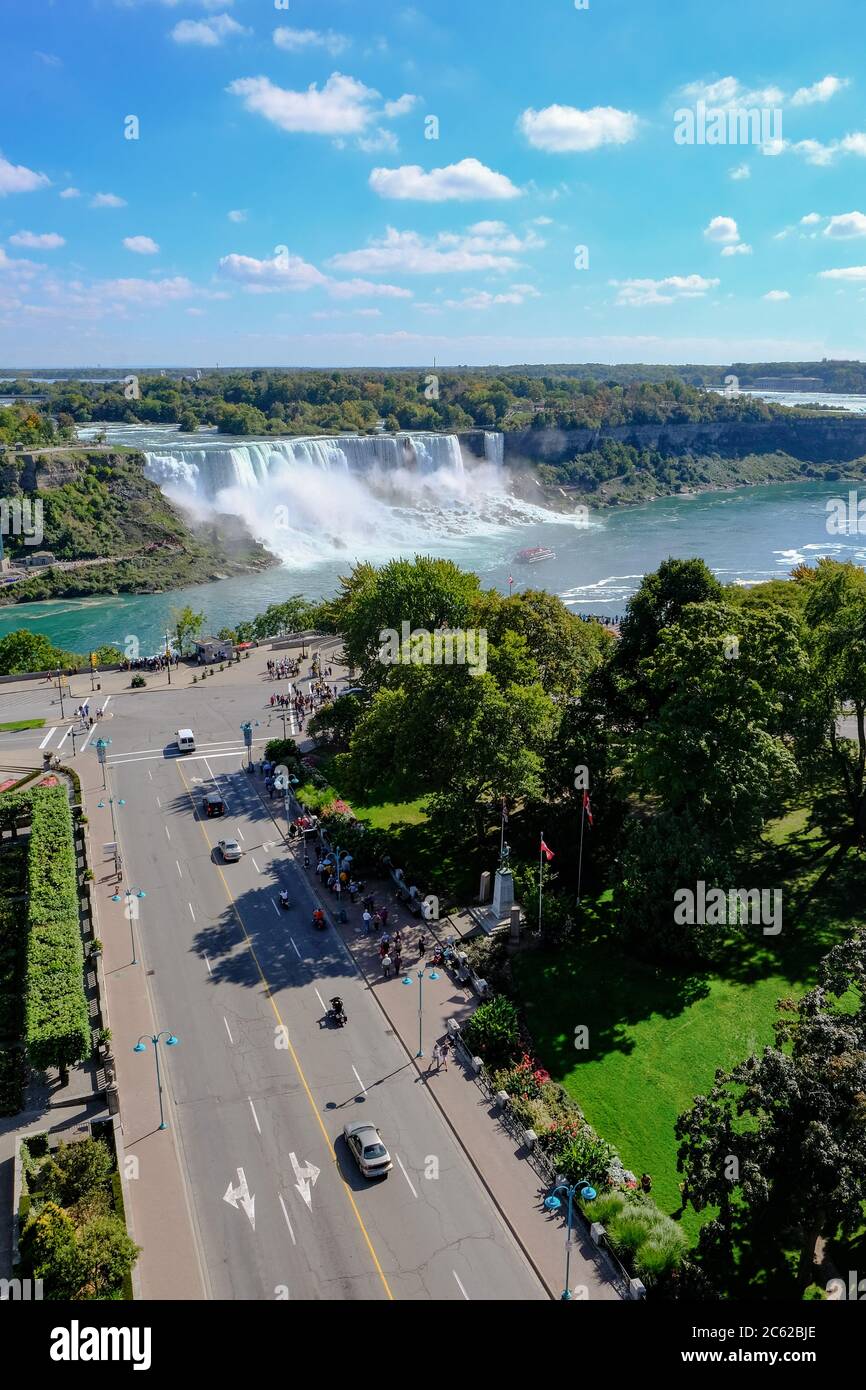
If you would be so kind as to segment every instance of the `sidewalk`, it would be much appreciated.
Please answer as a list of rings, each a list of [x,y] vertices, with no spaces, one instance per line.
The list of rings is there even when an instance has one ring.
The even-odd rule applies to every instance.
[[[432,1061],[433,1044],[447,1035],[447,1021],[452,1018],[461,1024],[473,1011],[477,1000],[470,988],[457,985],[444,967],[438,969],[438,980],[423,980],[422,1059],[415,1057],[419,1047],[418,922],[397,901],[390,883],[367,881],[367,891],[373,893],[378,906],[389,906],[388,933],[400,929],[404,942],[401,971],[384,980],[378,950],[378,937],[361,933],[362,904],[351,905],[343,894],[349,924],[336,927],[436,1104],[512,1232],[553,1299],[561,1298],[565,1273],[565,1216],[549,1216],[542,1204],[547,1192],[511,1134],[499,1122],[496,1112],[472,1076],[449,1048],[446,1064],[438,1071]],[[622,1298],[606,1256],[577,1230],[573,1234],[570,1265],[570,1287],[574,1298],[617,1301]],[[334,921],[336,899],[321,888],[313,871],[310,882]],[[428,943],[435,942],[436,933],[425,927]]]
[[[126,1160],[138,1159],[126,1187],[132,1236],[142,1249],[137,1268],[143,1300],[203,1300],[208,1296],[185,1178],[185,1164],[172,1114],[170,1067],[163,1067],[164,1104],[170,1127],[160,1132],[152,1044],[144,1055],[132,1052],[140,1036],[152,1037],[163,1024],[154,1018],[138,922],[133,922],[138,963],[133,966],[130,923],[124,915],[125,899],[115,877],[113,861],[103,861],[102,845],[114,840],[107,792],[102,791],[102,770],[95,758],[76,760],[86,813],[89,857],[95,876],[92,895],[95,931],[102,943],[107,999],[120,1100],[120,1115]],[[110,901],[116,890],[121,892],[120,903]]]

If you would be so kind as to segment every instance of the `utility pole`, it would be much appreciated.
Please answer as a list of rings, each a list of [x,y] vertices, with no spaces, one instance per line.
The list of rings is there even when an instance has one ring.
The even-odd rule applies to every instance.
[[[165,649],[167,661],[168,683],[171,686],[171,655],[168,629],[165,632]]]

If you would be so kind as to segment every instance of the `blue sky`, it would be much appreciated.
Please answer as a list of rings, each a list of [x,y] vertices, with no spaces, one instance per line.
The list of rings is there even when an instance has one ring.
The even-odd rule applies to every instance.
[[[592,0],[581,10],[568,0],[255,0],[4,0],[4,79],[0,93],[0,365],[408,365],[578,361],[720,361],[866,355],[866,59],[861,0],[786,0],[784,7],[734,0],[714,7],[701,0]],[[677,143],[676,128],[696,138],[702,102],[710,143]],[[754,112],[755,130],[737,122],[736,111]]]

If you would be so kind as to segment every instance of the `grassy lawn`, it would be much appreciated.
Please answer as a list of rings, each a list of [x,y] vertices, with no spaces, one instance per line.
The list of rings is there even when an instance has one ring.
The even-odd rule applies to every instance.
[[[0,722],[0,732],[10,732],[41,728],[45,726],[45,718],[5,722]]]
[[[645,965],[627,958],[622,947],[602,933],[570,952],[528,954],[515,960],[515,974],[540,1059],[569,1091],[597,1131],[616,1146],[628,1168],[652,1174],[656,1198],[663,1210],[673,1213],[680,1205],[673,1124],[696,1095],[710,1089],[717,1067],[726,1069],[772,1041],[776,1000],[800,995],[813,982],[816,963],[861,914],[860,904],[866,901],[866,868],[855,850],[841,861],[816,832],[808,831],[806,811],[798,810],[770,826],[750,883],[783,886],[783,930],[779,937],[762,937],[760,927],[746,927],[746,941],[732,943],[723,964],[713,975]],[[589,1028],[589,1049],[576,1052],[573,1033],[580,1024]],[[689,1208],[683,1226],[694,1239],[701,1219]]]

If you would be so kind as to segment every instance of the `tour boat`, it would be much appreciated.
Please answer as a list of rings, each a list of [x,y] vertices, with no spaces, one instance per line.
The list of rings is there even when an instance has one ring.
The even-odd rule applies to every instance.
[[[515,557],[515,562],[522,563],[532,564],[555,559],[556,557],[555,552],[550,548],[543,546],[538,546],[520,550]]]

